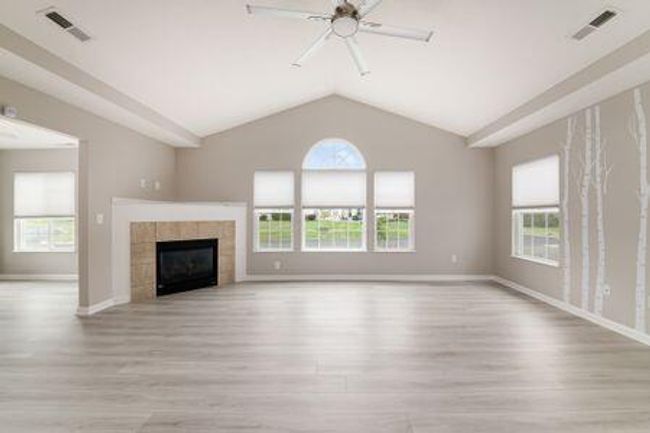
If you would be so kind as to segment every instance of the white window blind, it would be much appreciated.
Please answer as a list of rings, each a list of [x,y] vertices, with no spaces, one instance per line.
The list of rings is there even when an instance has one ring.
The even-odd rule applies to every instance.
[[[552,156],[519,165],[513,167],[512,174],[512,207],[532,207],[557,206],[559,202],[559,158],[556,154]]]
[[[257,171],[254,175],[254,207],[292,207],[294,204],[294,173],[290,171]]]
[[[406,171],[386,171],[375,173],[375,207],[380,208],[411,208],[415,206],[415,176],[414,172]]]
[[[365,207],[366,197],[366,176],[365,172],[355,171],[303,171],[302,182],[302,207]]]
[[[16,173],[14,177],[14,216],[19,217],[70,216],[75,215],[75,174],[71,172],[48,172],[46,173]]]

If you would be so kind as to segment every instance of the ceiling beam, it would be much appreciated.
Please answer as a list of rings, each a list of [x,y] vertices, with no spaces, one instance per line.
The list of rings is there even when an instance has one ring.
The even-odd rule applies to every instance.
[[[0,23],[0,47],[29,62],[105,100],[126,111],[162,131],[164,135],[171,137],[165,142],[174,146],[195,147],[200,145],[201,138],[147,106],[98,79],[72,64],[44,49]]]
[[[491,123],[469,136],[466,143],[471,147],[487,147],[499,145],[586,107],[648,80],[646,61],[639,61],[650,54],[650,29],[616,50],[598,60]],[[614,78],[605,86],[605,80],[622,69],[634,64],[641,68],[642,74],[632,71],[625,74],[626,78],[622,79],[623,74]],[[590,85],[600,83],[602,89],[597,89]]]

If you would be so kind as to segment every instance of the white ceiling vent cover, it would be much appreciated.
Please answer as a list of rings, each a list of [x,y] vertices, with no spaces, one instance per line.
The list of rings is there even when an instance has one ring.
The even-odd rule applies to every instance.
[[[620,12],[611,8],[607,8],[594,18],[586,25],[581,28],[576,33],[572,35],[572,39],[579,41],[581,41],[594,32],[598,30],[615,18],[620,14]]]
[[[44,17],[44,18],[80,41],[85,42],[91,40],[90,35],[81,29],[69,18],[56,8],[52,7],[37,12]]]

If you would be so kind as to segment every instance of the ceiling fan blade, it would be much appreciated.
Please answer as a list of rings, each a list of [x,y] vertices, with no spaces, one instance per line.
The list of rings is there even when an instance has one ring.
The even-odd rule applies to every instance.
[[[330,21],[331,17],[327,14],[304,11],[293,10],[262,6],[246,5],[248,13],[252,15],[269,16],[286,18],[299,19],[311,21]]]
[[[304,51],[304,53],[292,64],[295,66],[300,67],[317,51],[324,45],[333,33],[331,27],[328,27],[326,31]]]
[[[359,12],[362,18],[363,17],[364,17],[372,12],[375,8],[381,4],[383,0],[361,0],[359,7]]]
[[[345,42],[352,57],[361,75],[364,76],[370,73],[370,71],[364,58],[360,48],[354,36],[345,38]]]
[[[366,21],[361,21],[359,27],[359,32],[371,33],[388,36],[408,39],[420,41],[429,42],[433,35],[433,31],[427,30],[412,29],[394,26],[385,25]]]

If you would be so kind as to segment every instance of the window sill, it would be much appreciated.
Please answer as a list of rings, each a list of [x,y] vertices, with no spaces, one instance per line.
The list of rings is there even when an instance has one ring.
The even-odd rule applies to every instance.
[[[13,250],[12,253],[17,254],[22,254],[24,253],[31,254],[75,254],[77,250],[61,251],[54,251],[34,250]]]
[[[393,250],[389,249],[376,249],[372,251],[375,253],[389,253],[389,254],[393,253],[402,254],[414,253],[418,252],[414,249],[397,249]]]
[[[559,262],[530,257],[513,255],[509,256],[514,259],[516,259],[541,265],[547,266],[555,268],[559,268]]]
[[[302,249],[301,252],[308,253],[366,253],[369,251],[366,249],[361,250],[341,249]]]
[[[261,249],[257,250],[254,250],[253,253],[289,253],[294,252],[294,249]]]

